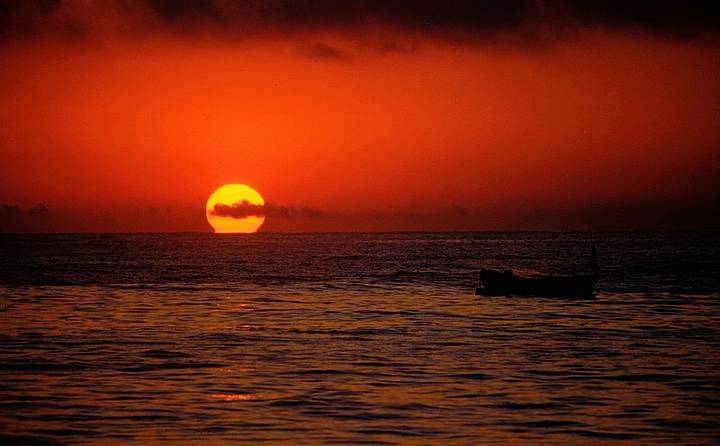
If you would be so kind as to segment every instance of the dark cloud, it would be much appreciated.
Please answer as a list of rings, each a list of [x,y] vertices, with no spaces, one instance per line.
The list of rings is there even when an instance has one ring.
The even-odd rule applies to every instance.
[[[221,217],[228,217],[237,219],[255,216],[265,216],[265,210],[263,205],[258,205],[252,204],[245,200],[241,202],[228,205],[219,203],[215,204],[209,215]]]
[[[348,33],[362,33],[378,26],[396,31],[455,41],[477,41],[500,35],[513,34],[519,40],[532,40],[564,35],[568,31],[589,27],[647,31],[671,37],[688,38],[717,32],[720,25],[720,15],[715,12],[717,2],[669,0],[602,1],[540,0],[347,0],[139,0],[135,1],[121,0],[0,0],[0,35],[6,39],[45,34],[79,38],[114,32],[134,36],[160,31],[169,31],[182,33],[213,32],[226,37],[239,38],[321,31]]]
[[[210,213],[215,216],[224,217],[229,217],[237,219],[255,216],[263,216],[286,219],[307,218],[319,218],[324,216],[323,212],[310,208],[302,207],[296,208],[272,205],[273,204],[259,205],[254,205],[244,200],[241,202],[229,205],[219,203],[214,206]]]
[[[317,43],[306,47],[305,55],[310,59],[321,60],[336,60],[341,61],[350,59],[350,55],[335,47],[321,43]]]
[[[29,210],[29,214],[34,217],[41,217],[49,214],[49,211],[47,207],[43,204],[37,204]]]
[[[232,205],[217,205],[213,214],[237,218],[242,218],[253,215],[270,217],[266,223],[268,230],[296,230],[311,231],[320,229],[345,230],[437,231],[518,230],[714,230],[720,229],[720,200],[709,199],[675,203],[672,199],[665,202],[600,202],[581,206],[559,207],[543,203],[510,206],[506,204],[474,208],[455,204],[450,206],[430,206],[423,210],[369,213],[326,213],[310,208],[298,208],[272,205],[258,206],[245,202]]]
[[[4,204],[0,206],[0,220],[7,220],[16,218],[22,215],[22,211],[20,207],[16,205],[10,205]]]
[[[313,219],[326,217],[325,213],[316,209],[305,207],[287,207],[268,204],[265,207],[266,215],[270,217],[275,217],[285,219]]]
[[[591,0],[587,1],[568,2],[569,10],[580,25],[591,25],[598,24],[616,28],[640,28],[650,31],[674,37],[692,37],[712,31],[717,32],[720,25],[720,16],[717,12],[718,3],[713,1],[656,0],[612,1]]]
[[[9,204],[0,204],[0,232],[21,232],[42,230],[50,213],[47,207],[43,204],[38,204],[29,209],[24,209],[17,205]]]
[[[38,204],[26,210],[17,205],[3,204],[0,207],[0,219],[4,220],[28,217],[37,218],[50,214],[48,208],[43,204]]]
[[[720,200],[713,199],[704,201],[692,201],[675,204],[672,200],[665,202],[606,202],[584,207],[535,209],[523,213],[519,218],[524,227],[535,228],[597,230],[720,230]]]
[[[448,212],[450,215],[458,217],[464,217],[468,215],[469,211],[466,207],[458,205],[453,205]]]

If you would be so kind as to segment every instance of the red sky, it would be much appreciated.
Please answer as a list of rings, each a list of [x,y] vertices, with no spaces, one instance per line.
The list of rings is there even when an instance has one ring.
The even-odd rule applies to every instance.
[[[313,210],[267,220],[264,230],[432,230],[718,228],[720,151],[720,40],[714,32],[699,37],[676,38],[633,28],[585,27],[534,46],[501,38],[460,41],[380,25],[375,33],[343,33],[333,29],[289,34],[271,33],[244,39],[202,31],[191,35],[165,31],[137,35],[121,32],[72,40],[52,34],[11,35],[0,41],[0,206],[0,229],[54,231],[210,231],[204,216],[205,199],[220,185],[233,182],[250,184],[275,206]],[[40,202],[48,211],[27,211]]]

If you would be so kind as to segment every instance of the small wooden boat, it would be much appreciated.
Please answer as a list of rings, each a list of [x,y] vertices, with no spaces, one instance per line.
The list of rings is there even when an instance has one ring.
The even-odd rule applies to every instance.
[[[511,270],[501,271],[486,269],[482,269],[479,274],[479,285],[476,289],[476,295],[495,296],[508,296],[513,295],[547,297],[574,298],[588,298],[593,297],[593,290],[598,278],[598,267],[596,250],[593,242],[590,263],[592,274],[586,274],[563,276],[536,276],[528,277],[515,275]]]

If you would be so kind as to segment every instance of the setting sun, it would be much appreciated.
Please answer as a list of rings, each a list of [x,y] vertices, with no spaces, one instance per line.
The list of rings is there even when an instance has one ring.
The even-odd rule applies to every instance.
[[[256,190],[249,186],[241,184],[227,184],[217,189],[209,198],[206,205],[206,218],[216,233],[253,233],[257,231],[266,219],[263,213],[264,199]]]

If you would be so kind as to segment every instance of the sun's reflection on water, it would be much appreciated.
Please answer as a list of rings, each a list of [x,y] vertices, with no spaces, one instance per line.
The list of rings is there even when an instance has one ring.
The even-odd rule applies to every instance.
[[[279,399],[288,396],[278,393],[269,393],[217,393],[209,395],[210,399],[230,402],[235,401],[263,401]]]

